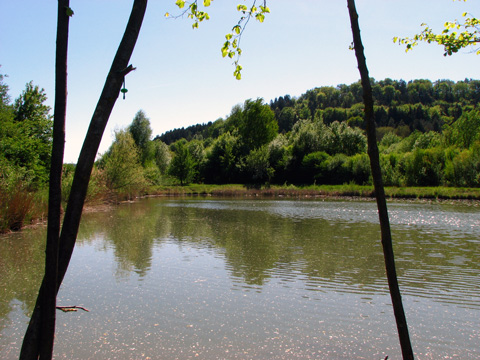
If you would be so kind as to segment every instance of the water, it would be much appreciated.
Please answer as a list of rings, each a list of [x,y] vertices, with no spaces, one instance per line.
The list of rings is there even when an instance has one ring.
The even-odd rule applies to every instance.
[[[120,206],[112,211],[84,215],[72,261],[59,295],[59,305],[82,305],[90,312],[58,313],[55,358],[66,359],[377,359],[401,357],[384,269],[377,214],[375,203],[346,201],[195,199],[145,199],[137,203]],[[480,247],[480,210],[475,204],[435,204],[393,203],[389,205],[399,279],[414,349],[418,359],[480,359]],[[44,229],[30,230],[0,238],[0,359],[16,359],[43,270]]]

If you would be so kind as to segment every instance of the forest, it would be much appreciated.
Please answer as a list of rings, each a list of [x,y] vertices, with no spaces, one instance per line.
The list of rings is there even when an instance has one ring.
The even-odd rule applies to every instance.
[[[309,90],[297,98],[287,95],[278,97],[267,104],[261,99],[247,100],[243,104],[235,105],[226,119],[169,131],[153,139],[154,143],[168,145],[170,151],[163,158],[173,158],[169,165],[164,164],[160,167],[177,178],[180,183],[238,183],[254,185],[275,184],[371,184],[371,180],[363,118],[362,88],[359,81],[349,85],[321,87]],[[371,80],[375,101],[375,117],[385,186],[437,186],[478,187],[480,183],[480,117],[478,105],[480,98],[480,81],[468,79],[456,82],[448,80],[420,80],[408,81],[387,79],[379,81]]]
[[[149,118],[144,110],[139,110],[129,126],[116,132],[115,139],[109,149],[97,159],[89,188],[88,199],[109,196],[124,198],[152,192],[159,186],[179,184],[242,184],[253,187],[267,187],[272,185],[351,184],[368,185],[372,182],[364,129],[362,90],[360,81],[349,85],[325,86],[311,89],[296,98],[285,94],[266,103],[263,99],[249,99],[232,107],[229,116],[211,122],[173,130],[153,137]],[[371,79],[375,100],[375,117],[382,170],[385,186],[425,186],[480,187],[480,113],[477,105],[480,99],[480,81],[469,79],[456,82],[448,80],[418,80],[408,81],[387,79],[379,81]],[[43,89],[28,82],[21,95],[12,102],[8,93],[9,89],[2,76],[0,80],[0,195],[1,231],[20,228],[28,215],[35,216],[45,211],[46,205],[53,122]],[[75,164],[64,164],[62,198],[67,201]]]

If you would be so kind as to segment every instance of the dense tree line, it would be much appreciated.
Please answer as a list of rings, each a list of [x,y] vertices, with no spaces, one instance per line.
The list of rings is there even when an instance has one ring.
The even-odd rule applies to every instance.
[[[407,82],[403,80],[393,80],[388,78],[380,81],[371,80],[375,103],[375,115],[377,127],[386,127],[393,128],[404,137],[416,130],[423,132],[433,130],[439,133],[445,123],[450,123],[460,117],[465,109],[472,109],[480,102],[480,81],[469,79],[462,81],[440,80],[433,82],[429,80],[415,80]],[[292,130],[294,124],[299,120],[313,120],[320,117],[326,125],[336,121],[345,121],[352,126],[363,127],[363,93],[360,81],[350,85],[326,86],[309,90],[297,98],[293,98],[289,95],[281,96],[270,101],[269,105],[274,112],[279,128],[279,133],[286,133]],[[218,128],[222,126],[223,118],[214,122],[194,125],[185,128],[170,130],[156,138],[168,144],[183,138],[189,141],[196,137],[206,138],[210,137],[217,138],[220,134]]]
[[[368,185],[371,181],[364,129],[361,83],[357,82],[350,85],[315,88],[295,99],[288,95],[273,99],[268,106],[262,99],[248,100],[243,104],[234,106],[229,117],[202,126],[189,128],[188,137],[180,137],[181,131],[173,130],[164,139],[180,138],[169,144],[176,168],[191,168],[190,176],[182,177],[174,170],[169,173],[179,178],[180,182],[230,183],[234,182],[257,185],[268,183],[323,184],[339,184],[351,182]],[[375,97],[374,110],[383,171],[386,185],[431,186],[445,185],[458,186],[480,186],[480,115],[477,104],[480,97],[480,80],[468,80],[456,82],[446,80],[432,82],[428,80],[416,80],[408,82],[386,79],[378,82],[372,79],[372,90]],[[189,150],[193,157],[186,155]]]
[[[264,184],[340,184],[352,182],[363,184],[371,183],[363,120],[362,90],[359,82],[348,85],[315,88],[296,98],[286,95],[266,103],[261,99],[251,99],[233,107],[228,117],[210,123],[172,130],[153,139],[150,121],[142,109],[137,113],[128,128],[117,131],[112,147],[97,161],[91,185],[91,196],[106,189],[129,196],[163,183],[169,178],[176,178],[180,184],[196,183],[242,183],[257,186]],[[409,82],[386,79],[378,82],[371,79],[375,96],[375,110],[382,167],[386,185],[422,185],[480,186],[480,117],[477,103],[480,98],[480,81],[468,80],[457,82],[442,80],[433,83],[427,80],[417,80]],[[3,189],[12,188],[20,181],[31,189],[37,189],[45,185],[48,177],[51,142],[52,122],[44,91],[30,83],[15,101],[11,102],[2,76],[1,81],[0,178]],[[68,187],[74,172],[66,165],[64,173],[64,201],[68,196]]]
[[[211,126],[213,122],[209,122],[206,124],[198,124],[189,126],[186,128],[183,127],[181,128],[168,131],[158,136],[156,136],[154,140],[159,140],[167,144],[170,144],[181,139],[185,139],[189,141],[198,136],[207,137],[209,136],[208,130]]]

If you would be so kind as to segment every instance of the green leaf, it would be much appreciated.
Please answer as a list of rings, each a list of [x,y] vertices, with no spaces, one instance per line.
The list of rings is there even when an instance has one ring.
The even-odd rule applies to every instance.
[[[235,71],[234,70],[234,75],[237,80],[241,80],[241,73],[242,67],[239,65],[237,65]]]
[[[66,14],[68,17],[72,17],[74,15],[74,11],[69,7],[66,7]]]
[[[175,4],[181,9],[182,8],[185,6],[185,1],[183,0],[177,0]]]
[[[228,41],[224,43],[224,45],[221,50],[222,52],[222,57],[226,57],[228,54],[228,50],[230,42]]]
[[[263,23],[265,18],[265,16],[263,14],[259,13],[255,15],[256,20],[257,20],[261,23]]]
[[[205,7],[207,7],[211,5],[211,0],[204,0],[203,3]]]
[[[240,4],[237,7],[237,11],[239,11],[246,12],[248,8],[247,7],[246,5]]]

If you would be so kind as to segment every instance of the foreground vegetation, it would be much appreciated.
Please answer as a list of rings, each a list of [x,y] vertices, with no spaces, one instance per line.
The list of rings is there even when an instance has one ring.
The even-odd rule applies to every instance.
[[[209,123],[170,131],[153,139],[150,121],[141,109],[128,127],[117,131],[111,147],[96,162],[90,182],[87,200],[88,206],[118,202],[148,195],[277,196],[302,197],[323,196],[327,197],[346,196],[374,197],[364,131],[362,95],[360,83],[334,87],[323,87],[310,90],[298,98],[284,96],[265,104],[262,99],[250,100],[233,107],[230,116]],[[418,80],[407,83],[388,79],[378,82],[372,80],[376,101],[376,121],[381,163],[387,196],[391,198],[480,199],[480,111],[477,104],[480,99],[480,80],[467,80],[459,82]],[[22,94],[12,103],[0,73],[0,233],[20,229],[23,225],[45,217],[47,212],[47,186],[52,138],[52,120],[43,90],[29,82]],[[63,172],[62,199],[67,202],[75,168],[75,164],[65,164]]]

